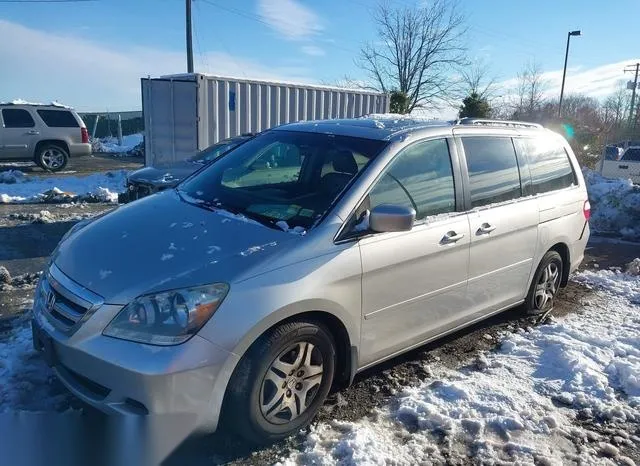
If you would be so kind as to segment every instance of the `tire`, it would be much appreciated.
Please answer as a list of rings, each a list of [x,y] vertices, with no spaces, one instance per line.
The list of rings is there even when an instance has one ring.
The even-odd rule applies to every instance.
[[[230,381],[224,409],[224,418],[238,434],[251,442],[258,444],[270,443],[288,437],[309,424],[324,402],[333,382],[336,362],[335,344],[329,331],[320,323],[297,321],[275,327],[260,338],[241,359]]]
[[[64,169],[69,161],[69,154],[67,150],[59,144],[50,143],[46,143],[39,146],[35,155],[35,161],[38,166],[47,171],[56,172]]]
[[[525,301],[525,309],[528,315],[540,315],[553,309],[554,299],[559,289],[563,274],[563,262],[559,253],[551,249],[544,255],[533,278],[531,286]]]

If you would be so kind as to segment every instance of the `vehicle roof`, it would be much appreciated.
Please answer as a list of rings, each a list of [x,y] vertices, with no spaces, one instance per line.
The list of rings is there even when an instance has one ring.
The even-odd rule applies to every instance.
[[[452,128],[451,122],[422,120],[407,118],[376,118],[366,117],[364,118],[321,120],[302,121],[278,126],[273,130],[281,130],[307,132],[351,136],[379,140],[388,140],[397,135],[414,131],[418,129],[429,128]]]
[[[450,133],[453,128],[502,130],[506,129],[531,130],[539,131],[543,127],[531,123],[491,120],[482,120],[466,119],[450,121],[417,119],[401,116],[380,114],[380,115],[348,119],[319,120],[303,121],[285,124],[272,129],[274,130],[295,131],[350,136],[378,140],[390,140],[394,137],[418,131],[431,130],[435,133]]]

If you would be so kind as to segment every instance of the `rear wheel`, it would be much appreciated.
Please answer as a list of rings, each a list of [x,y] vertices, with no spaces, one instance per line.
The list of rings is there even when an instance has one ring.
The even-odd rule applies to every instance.
[[[65,148],[59,146],[61,145],[45,143],[38,147],[35,157],[36,164],[45,170],[55,172],[64,169],[68,163],[69,155]]]
[[[560,287],[563,271],[563,262],[559,253],[553,250],[547,252],[543,257],[534,276],[525,304],[527,313],[534,315],[541,314],[552,310],[555,297]]]
[[[260,338],[241,360],[229,384],[229,390],[224,416],[229,419],[238,434],[253,442],[260,443],[271,442],[287,437],[309,424],[325,400],[333,381],[336,355],[333,339],[321,323],[298,321],[281,325],[271,330]]]

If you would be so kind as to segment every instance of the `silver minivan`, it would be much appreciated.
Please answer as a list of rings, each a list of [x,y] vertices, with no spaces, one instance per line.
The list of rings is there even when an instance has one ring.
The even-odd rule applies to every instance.
[[[0,103],[0,161],[33,161],[44,170],[55,172],[65,168],[70,157],[91,155],[92,150],[86,125],[77,113],[71,108],[54,103],[50,105],[28,103],[18,101],[10,103]]]
[[[357,372],[519,304],[532,314],[549,310],[558,291],[581,262],[589,233],[590,208],[581,169],[564,138],[535,124],[466,119],[451,123],[405,120],[355,119],[293,123],[272,129],[237,147],[172,189],[135,201],[97,219],[76,224],[60,242],[36,290],[33,323],[34,341],[63,383],[77,396],[105,412],[125,414],[189,414],[199,429],[215,430],[221,422],[252,441],[270,441],[285,437],[310,422],[331,389],[349,384]]]

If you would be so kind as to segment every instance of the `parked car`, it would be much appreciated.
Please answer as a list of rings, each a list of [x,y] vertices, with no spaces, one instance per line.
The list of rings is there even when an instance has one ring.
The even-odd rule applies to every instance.
[[[188,160],[168,165],[152,166],[144,167],[129,174],[127,178],[127,192],[122,201],[126,202],[135,200],[156,192],[175,187],[181,181],[199,169],[205,164],[214,160],[238,145],[250,139],[254,134],[243,134],[243,135],[223,140],[198,153]]]
[[[603,159],[601,166],[601,174],[606,177],[611,178],[618,178],[631,179],[633,183],[640,184],[640,146],[630,146],[623,150],[620,160],[613,160]]]
[[[127,205],[100,217],[77,224],[59,243],[36,290],[33,323],[34,341],[65,386],[88,403],[108,413],[192,413],[200,429],[215,430],[220,422],[252,441],[279,440],[308,424],[322,405],[331,387],[347,386],[360,371],[519,304],[531,314],[550,311],[555,296],[581,262],[589,235],[590,208],[582,172],[570,147],[562,137],[535,124],[464,119],[456,123],[355,119],[293,123],[269,130],[244,143],[172,189]]]
[[[55,104],[50,105],[13,103],[0,103],[0,161],[13,161],[32,160],[39,166],[45,170],[55,172],[64,169],[70,157],[82,156],[91,154],[91,147],[87,130],[83,121],[73,109]]]

